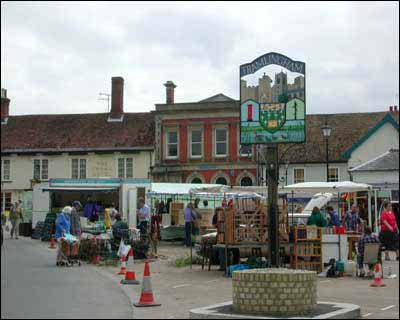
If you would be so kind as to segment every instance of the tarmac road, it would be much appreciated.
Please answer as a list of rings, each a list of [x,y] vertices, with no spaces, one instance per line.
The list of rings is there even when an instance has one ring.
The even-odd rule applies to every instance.
[[[116,318],[129,319],[133,318],[133,309],[131,303],[121,289],[119,283],[111,280],[103,275],[104,271],[84,264],[80,267],[76,266],[71,268],[65,267],[60,268],[55,266],[56,250],[49,249],[39,240],[33,241],[29,238],[21,237],[17,240],[10,240],[7,232],[1,251],[1,318],[53,318]]]

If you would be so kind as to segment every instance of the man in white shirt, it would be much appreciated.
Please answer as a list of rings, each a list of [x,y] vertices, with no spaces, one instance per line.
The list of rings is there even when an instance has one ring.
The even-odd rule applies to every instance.
[[[138,224],[137,228],[140,229],[141,235],[146,235],[148,230],[148,225],[151,217],[150,212],[150,208],[149,206],[145,204],[145,200],[143,198],[139,198],[139,208],[141,208],[137,211],[138,219],[139,224]]]

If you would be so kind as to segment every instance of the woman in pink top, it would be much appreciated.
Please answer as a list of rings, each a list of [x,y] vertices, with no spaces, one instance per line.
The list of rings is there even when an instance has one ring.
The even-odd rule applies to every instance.
[[[398,261],[399,257],[399,238],[398,231],[399,231],[396,220],[396,217],[392,211],[391,203],[385,199],[383,206],[384,210],[381,215],[381,225],[380,240],[386,249],[385,254],[386,260],[390,260],[389,257],[389,251],[396,251],[397,259]]]

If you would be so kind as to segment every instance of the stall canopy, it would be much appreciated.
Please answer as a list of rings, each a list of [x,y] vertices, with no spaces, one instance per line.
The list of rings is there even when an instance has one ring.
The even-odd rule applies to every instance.
[[[149,196],[174,195],[185,195],[189,196],[190,194],[190,190],[193,188],[197,188],[204,187],[208,188],[217,187],[221,185],[215,184],[200,184],[178,183],[152,183],[151,186],[151,191],[146,194]]]
[[[289,185],[284,187],[283,190],[290,192],[303,192],[322,193],[320,192],[327,193],[325,192],[334,193],[354,192],[363,191],[370,191],[373,189],[371,185],[361,183],[357,183],[349,181],[345,181],[341,182],[308,182]]]
[[[190,194],[196,196],[201,196],[234,198],[257,198],[261,199],[266,197],[262,194],[262,191],[266,192],[265,188],[259,187],[232,187],[224,185],[218,185],[210,187],[204,186],[206,185],[201,185],[201,187],[194,187],[190,189]]]

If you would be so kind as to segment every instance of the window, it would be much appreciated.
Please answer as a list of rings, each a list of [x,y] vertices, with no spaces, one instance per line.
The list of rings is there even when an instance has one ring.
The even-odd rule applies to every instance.
[[[329,182],[338,182],[339,180],[339,170],[338,168],[334,168],[333,166],[333,168],[329,167],[329,171],[328,178]]]
[[[222,157],[227,156],[227,129],[215,129],[215,156],[218,157]]]
[[[121,178],[133,178],[133,158],[119,158],[118,161],[118,177]]]
[[[217,178],[215,183],[217,184],[221,184],[226,185],[228,184],[226,178],[222,177],[219,177]]]
[[[252,154],[252,145],[240,145],[240,155],[243,156],[251,156]]]
[[[1,207],[3,211],[9,211],[11,207],[12,201],[12,196],[10,192],[2,192],[1,195]]]
[[[300,183],[305,182],[305,172],[304,168],[294,168],[293,176],[294,178],[294,183]]]
[[[86,179],[86,159],[72,159],[72,171],[71,169],[73,179]]]
[[[202,180],[200,178],[196,177],[197,178],[192,179],[191,183],[194,184],[202,184]]]
[[[191,138],[190,149],[190,153],[191,157],[196,158],[200,158],[202,155],[202,145],[203,135],[202,130],[198,129],[194,129],[191,131],[190,140]]]
[[[178,135],[177,131],[170,131],[168,132],[167,133],[167,158],[177,158],[178,156]]]
[[[253,184],[252,179],[249,177],[245,177],[241,179],[240,185],[243,186],[252,186]]]
[[[11,180],[11,161],[7,159],[8,160],[1,160],[1,180],[8,181],[6,180]]]
[[[33,178],[36,180],[47,180],[48,178],[48,160],[46,159],[34,159],[34,167]]]

